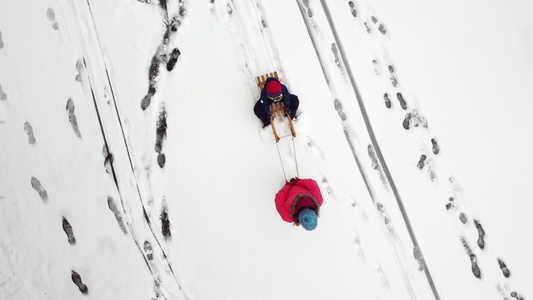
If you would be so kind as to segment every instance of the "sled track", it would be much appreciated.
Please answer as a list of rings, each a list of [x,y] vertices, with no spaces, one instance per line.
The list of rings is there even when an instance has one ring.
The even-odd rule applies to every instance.
[[[404,205],[391,173],[384,158],[375,135],[362,98],[358,89],[356,81],[347,59],[341,39],[340,39],[330,12],[325,0],[320,0],[322,7],[342,60],[351,84],[354,93],[369,136],[376,153],[377,157],[385,175],[388,183],[393,193],[401,213],[412,243],[415,249],[418,249],[420,258],[419,260],[423,266],[424,272],[435,299],[440,299],[438,292],[421,250]],[[327,84],[331,84],[331,79],[324,64],[324,59],[319,51],[317,43],[306,15],[305,10],[300,0],[296,0],[305,24],[325,77]],[[364,173],[357,155],[351,141],[350,135],[345,131],[345,136],[350,146],[355,159],[371,197],[374,201],[375,196],[369,184],[367,177]]]
[[[317,57],[319,61],[323,74],[327,84],[330,85],[332,80],[330,76],[324,63],[324,59],[318,48],[317,42],[313,35],[312,29],[306,16],[305,9],[301,5],[301,3],[297,0],[298,6],[305,24],[308,33]],[[351,152],[354,157],[356,164],[362,175],[362,178],[369,193],[372,200],[375,202],[376,198],[375,194],[371,186],[367,176],[365,172],[360,159],[353,144],[350,134],[347,128],[343,125],[343,131],[346,138],[348,142]]]

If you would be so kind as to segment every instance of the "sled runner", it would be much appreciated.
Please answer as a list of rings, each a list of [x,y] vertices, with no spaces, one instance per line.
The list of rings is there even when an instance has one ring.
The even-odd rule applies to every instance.
[[[287,114],[285,114],[284,105],[282,102],[279,102],[271,104],[270,108],[273,119],[271,119],[271,124],[272,128],[275,138],[276,142],[279,142],[280,138],[277,133],[274,124],[275,119],[284,115],[288,118],[291,132],[293,137],[296,137],[295,129],[294,128],[291,117]],[[267,79],[272,77],[279,80],[277,71],[256,77],[258,87],[261,93],[264,86]]]

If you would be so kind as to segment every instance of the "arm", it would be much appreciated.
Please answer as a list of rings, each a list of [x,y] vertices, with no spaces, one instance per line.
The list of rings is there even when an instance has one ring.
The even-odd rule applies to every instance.
[[[264,88],[263,89],[261,92],[261,94],[260,98],[262,107],[266,114],[268,115],[271,113],[270,110],[270,100],[269,102],[266,96],[266,92]]]
[[[286,200],[288,193],[292,186],[291,184],[287,182],[283,188],[276,194],[275,201],[276,207],[278,212],[284,221],[292,223],[293,221],[291,217],[290,216],[290,206],[289,204],[289,209],[287,211],[287,202]]]

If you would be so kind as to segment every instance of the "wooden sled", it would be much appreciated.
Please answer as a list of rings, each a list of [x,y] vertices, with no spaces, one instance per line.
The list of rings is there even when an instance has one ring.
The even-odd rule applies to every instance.
[[[289,114],[285,114],[284,105],[281,101],[270,105],[270,108],[273,119],[271,119],[271,124],[275,138],[276,142],[279,142],[280,139],[276,131],[274,124],[274,119],[275,119],[284,115],[288,118],[291,132],[293,137],[296,137],[296,135],[292,120]],[[277,71],[256,77],[258,87],[261,93],[267,79],[273,77],[279,80]]]

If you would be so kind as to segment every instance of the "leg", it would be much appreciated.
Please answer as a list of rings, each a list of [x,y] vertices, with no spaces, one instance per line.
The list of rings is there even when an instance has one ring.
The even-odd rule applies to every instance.
[[[262,107],[260,100],[258,100],[255,105],[254,108],[254,112],[257,117],[262,121],[264,127],[268,126],[270,123],[270,121],[266,114],[266,113]]]
[[[297,95],[291,94],[291,98],[290,105],[291,114],[290,115],[292,119],[294,119],[296,115],[297,110],[299,106],[299,99]]]

